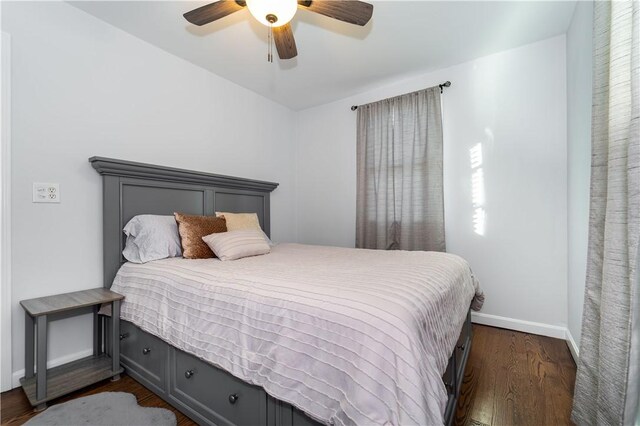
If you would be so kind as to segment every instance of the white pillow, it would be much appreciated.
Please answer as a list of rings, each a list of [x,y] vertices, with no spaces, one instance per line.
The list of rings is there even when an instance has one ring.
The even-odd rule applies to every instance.
[[[246,230],[241,230],[210,234],[202,238],[220,260],[224,261],[235,260],[246,257],[266,254],[270,252],[270,246],[266,241],[261,230],[248,229]]]
[[[145,263],[150,261],[173,257],[178,257],[182,255],[181,244],[177,226],[174,216],[146,215],[139,215],[132,218],[122,230],[127,236],[125,248],[123,252],[124,257],[129,261],[135,263]]]
[[[262,233],[265,240],[271,248],[277,244],[273,242],[265,232],[261,230]]]

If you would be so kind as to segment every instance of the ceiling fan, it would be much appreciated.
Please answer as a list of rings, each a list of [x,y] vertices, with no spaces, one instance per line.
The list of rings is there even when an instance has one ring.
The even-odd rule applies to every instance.
[[[188,12],[183,15],[186,20],[193,24],[201,26],[225,17],[246,7],[257,20],[270,28],[270,35],[275,43],[280,59],[290,59],[297,56],[297,49],[290,23],[298,8],[310,11],[352,24],[363,26],[370,20],[373,12],[373,5],[362,1],[352,0],[236,0],[220,0]],[[270,51],[267,59],[272,61],[272,56]]]

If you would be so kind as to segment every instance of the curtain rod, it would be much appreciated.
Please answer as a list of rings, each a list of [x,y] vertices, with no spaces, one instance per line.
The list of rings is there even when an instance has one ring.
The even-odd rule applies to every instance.
[[[443,83],[438,85],[440,88],[441,93],[443,93],[443,88],[445,87],[449,87],[451,86],[451,82],[449,81],[447,81]],[[352,107],[351,105],[351,110],[354,111],[358,109],[358,107],[357,105],[353,105]]]

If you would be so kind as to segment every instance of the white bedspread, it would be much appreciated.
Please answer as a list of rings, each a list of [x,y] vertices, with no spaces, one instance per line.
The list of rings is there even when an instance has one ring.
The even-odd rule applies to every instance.
[[[447,394],[441,378],[460,332],[470,304],[476,295],[482,300],[481,293],[466,261],[455,255],[430,252],[376,251],[280,243],[270,254],[228,262],[211,259],[201,260],[167,259],[140,265],[128,263],[121,267],[111,289],[125,295],[120,316],[154,335],[229,372],[247,382],[261,386],[274,397],[292,404],[318,420],[339,425],[359,424],[429,425],[442,424]]]

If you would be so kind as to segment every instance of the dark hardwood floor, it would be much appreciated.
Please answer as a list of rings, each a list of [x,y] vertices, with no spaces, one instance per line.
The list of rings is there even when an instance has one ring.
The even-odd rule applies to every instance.
[[[456,415],[456,425],[563,425],[572,424],[570,417],[576,370],[576,365],[564,340],[556,339],[485,326],[474,325],[472,349],[467,365]]]
[[[456,415],[456,425],[471,425],[475,426],[490,425],[560,425],[571,424],[570,416],[576,367],[565,342],[562,340],[478,325],[473,325],[474,333],[472,349],[466,369],[464,382]],[[175,413],[180,426],[196,424],[146,388],[125,374],[122,379],[115,382],[105,381],[54,401],[54,405],[78,397],[108,391],[130,392],[136,396],[140,405],[167,408]],[[1,420],[2,425],[20,425],[35,415],[22,391],[18,388],[1,394],[0,400]]]

